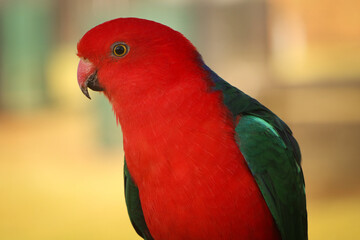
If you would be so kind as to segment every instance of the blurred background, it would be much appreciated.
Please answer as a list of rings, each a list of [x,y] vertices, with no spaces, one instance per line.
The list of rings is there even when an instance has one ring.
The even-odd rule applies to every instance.
[[[0,5],[0,240],[95,239],[139,239],[129,223],[124,201],[122,172],[123,158],[121,129],[117,126],[110,105],[102,94],[91,92],[92,102],[84,97],[77,85],[76,74],[78,60],[76,46],[77,42],[87,30],[104,21],[119,17],[134,16],[158,21],[181,32],[194,43],[209,66],[226,80],[259,100],[274,111],[290,125],[301,146],[307,191],[310,240],[358,239],[360,235],[360,64],[360,2],[356,0],[337,1],[333,0],[215,0],[207,1],[173,0],[169,1],[121,0],[1,0]]]

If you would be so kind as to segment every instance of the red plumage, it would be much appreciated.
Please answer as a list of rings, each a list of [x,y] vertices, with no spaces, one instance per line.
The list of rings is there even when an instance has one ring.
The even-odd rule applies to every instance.
[[[217,92],[209,92],[210,81],[202,66],[201,58],[192,44],[179,33],[158,23],[137,19],[117,19],[98,26],[86,33],[78,44],[78,55],[90,61],[96,66],[99,82],[105,89],[104,93],[109,99],[123,131],[125,153],[129,170],[139,189],[141,202],[146,222],[151,234],[155,240],[175,239],[266,239],[271,240],[280,239],[279,233],[270,212],[235,140],[234,123],[222,101],[222,95]],[[110,55],[110,46],[116,42],[125,42],[129,47],[129,54],[119,60]]]

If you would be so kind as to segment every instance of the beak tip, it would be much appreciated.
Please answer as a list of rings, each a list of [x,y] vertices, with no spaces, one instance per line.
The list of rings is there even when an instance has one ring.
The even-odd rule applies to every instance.
[[[86,97],[91,100],[91,98],[89,94],[87,86],[81,86],[81,90]]]

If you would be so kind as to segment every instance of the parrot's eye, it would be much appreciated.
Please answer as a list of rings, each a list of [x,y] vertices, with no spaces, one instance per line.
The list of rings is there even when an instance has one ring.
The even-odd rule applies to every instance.
[[[118,43],[113,46],[113,54],[118,57],[122,57],[127,54],[128,50],[128,46],[126,44],[122,43]]]

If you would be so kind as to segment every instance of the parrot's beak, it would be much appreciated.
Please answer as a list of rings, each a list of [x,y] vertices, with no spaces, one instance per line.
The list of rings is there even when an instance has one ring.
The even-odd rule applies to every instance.
[[[95,91],[103,91],[104,89],[99,83],[97,77],[97,71],[94,65],[89,61],[82,58],[81,58],[78,66],[77,73],[78,85],[79,83],[80,88],[84,95],[90,99],[91,99],[89,94],[88,89],[89,88]]]

